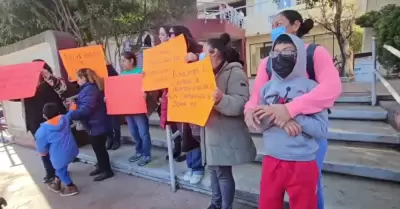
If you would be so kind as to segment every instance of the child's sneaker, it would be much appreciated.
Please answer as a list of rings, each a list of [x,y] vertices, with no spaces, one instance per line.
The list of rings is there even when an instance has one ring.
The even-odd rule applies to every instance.
[[[197,174],[193,174],[190,179],[189,183],[195,185],[199,184],[201,181],[203,177],[203,175]]]
[[[48,184],[48,188],[53,191],[53,192],[58,193],[61,191],[61,180],[59,178],[55,178],[54,181]]]
[[[190,180],[192,177],[192,171],[190,170],[186,172],[183,178],[184,181],[190,181]]]
[[[60,195],[65,197],[66,196],[72,196],[78,194],[79,192],[78,188],[74,185],[70,185],[72,186],[67,186],[61,191]]]
[[[139,160],[138,165],[140,166],[144,166],[151,162],[152,158],[149,156],[144,156]]]
[[[131,162],[135,162],[141,159],[142,157],[142,155],[141,154],[137,154],[129,158],[130,163]]]

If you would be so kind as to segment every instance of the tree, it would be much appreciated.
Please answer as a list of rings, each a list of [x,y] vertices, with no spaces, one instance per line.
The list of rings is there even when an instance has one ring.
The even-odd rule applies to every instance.
[[[141,45],[142,36],[145,31],[150,31],[162,23],[180,20],[188,14],[192,13],[196,5],[194,0],[4,0],[0,2],[0,22],[2,39],[0,41],[0,46],[4,46],[17,41],[30,37],[46,30],[50,29],[68,32],[72,34],[80,45],[86,45],[92,42],[103,43],[110,37],[120,39],[135,34],[139,36],[137,46]]]
[[[385,68],[394,72],[400,71],[400,58],[397,57],[383,48],[384,44],[389,45],[397,49],[400,49],[400,10],[400,6],[392,5],[386,5],[378,11],[372,11],[368,12],[356,19],[356,23],[362,27],[373,27],[376,39],[376,43],[378,59],[379,63]]]

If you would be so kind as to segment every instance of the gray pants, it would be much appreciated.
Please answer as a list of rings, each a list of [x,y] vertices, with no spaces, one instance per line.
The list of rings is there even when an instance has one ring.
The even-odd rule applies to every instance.
[[[235,183],[232,172],[232,166],[209,166],[211,182],[212,196],[212,203],[216,208],[227,209],[232,209],[235,193]]]

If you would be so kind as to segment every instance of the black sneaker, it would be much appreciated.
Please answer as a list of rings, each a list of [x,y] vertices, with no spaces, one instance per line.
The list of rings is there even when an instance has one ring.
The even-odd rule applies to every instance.
[[[100,174],[103,172],[99,169],[101,168],[96,167],[96,169],[94,171],[90,172],[89,176],[90,175],[91,176],[95,176]]]
[[[114,176],[114,173],[111,171],[107,171],[109,172],[104,172],[100,174],[96,177],[95,176],[94,181],[102,181],[106,179],[110,178]]]
[[[46,175],[43,179],[43,183],[47,183],[46,184],[54,181],[55,177],[54,175]]]

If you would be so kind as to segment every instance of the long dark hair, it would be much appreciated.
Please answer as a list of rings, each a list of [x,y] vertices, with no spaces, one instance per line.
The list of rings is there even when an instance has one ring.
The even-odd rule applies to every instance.
[[[229,44],[231,40],[230,35],[227,33],[222,33],[219,39],[217,38],[209,39],[207,42],[211,47],[218,50],[221,54],[224,60],[229,63],[236,62],[238,62],[242,64],[243,66],[244,62],[240,59],[240,54],[233,48],[230,46],[229,45]]]
[[[202,51],[202,46],[195,41],[190,31],[187,27],[180,25],[175,25],[177,26],[172,26],[172,28],[175,34],[175,36],[178,36],[182,34],[184,35],[187,45],[188,49],[187,52],[197,53],[201,53]]]
[[[168,37],[170,36],[170,30],[171,26],[167,25],[162,25],[164,26],[160,26],[159,29],[163,28],[165,32]]]
[[[138,62],[137,61],[137,57],[133,52],[129,51],[125,51],[120,55],[123,57],[128,60],[132,60],[133,62],[133,67],[136,67]]]
[[[40,59],[35,59],[31,62],[44,62],[44,64],[43,68],[47,70],[49,72],[51,73],[49,74],[53,74],[53,70],[52,69],[44,60]]]
[[[279,13],[279,14],[283,16],[288,19],[290,24],[292,25],[296,22],[294,21],[299,21],[301,25],[300,26],[296,34],[299,38],[301,38],[311,30],[314,26],[314,21],[311,19],[307,19],[303,20],[303,18],[300,13],[294,10],[285,10]]]

